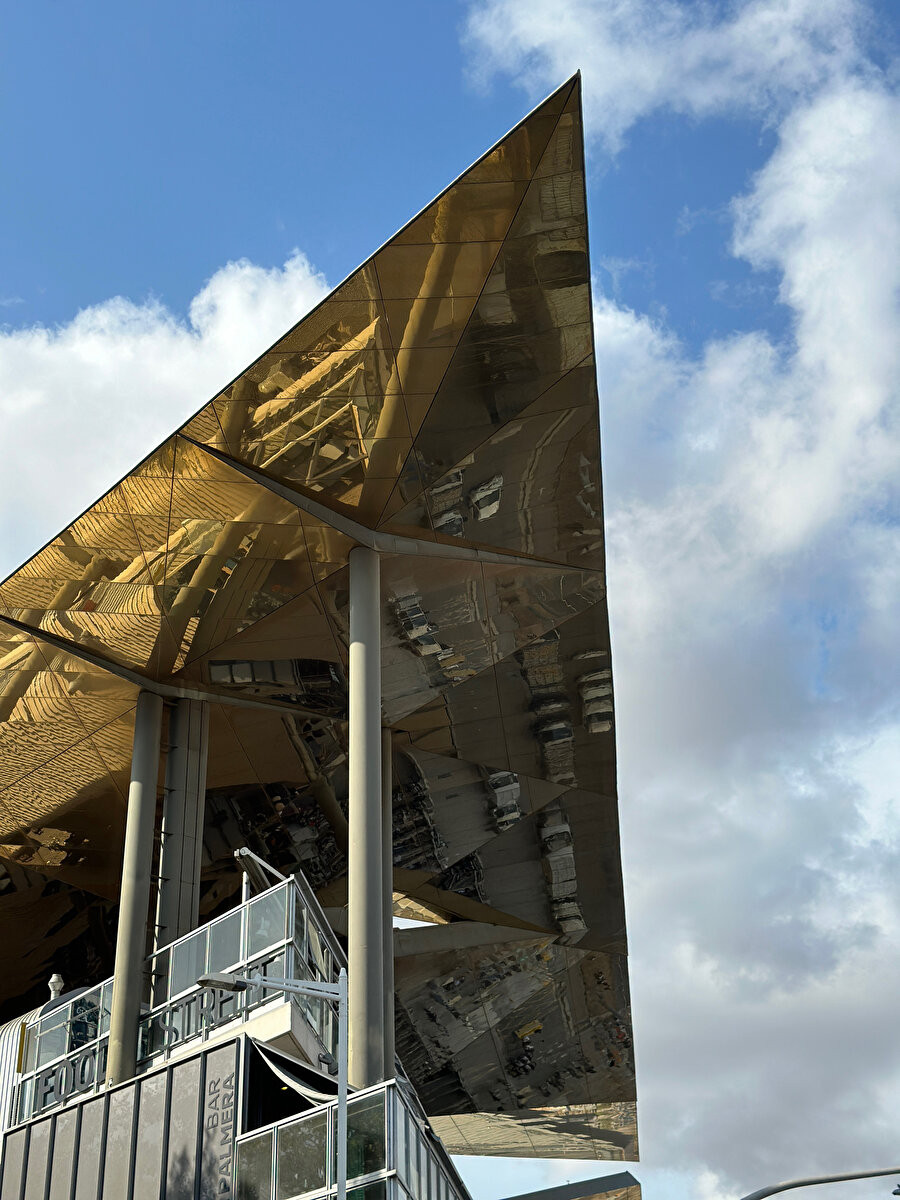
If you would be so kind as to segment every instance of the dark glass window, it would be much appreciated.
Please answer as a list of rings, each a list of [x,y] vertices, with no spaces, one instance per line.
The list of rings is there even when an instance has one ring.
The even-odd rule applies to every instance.
[[[327,1118],[325,1113],[320,1113],[279,1129],[278,1135],[276,1183],[276,1200],[287,1200],[305,1193],[324,1189],[326,1184],[327,1140]]]
[[[385,1138],[384,1091],[352,1102],[348,1106],[347,1123],[348,1127],[347,1180],[360,1177],[385,1169]]]
[[[272,1133],[268,1132],[254,1138],[248,1139],[238,1145],[236,1159],[237,1192],[235,1200],[270,1200],[272,1189]]]

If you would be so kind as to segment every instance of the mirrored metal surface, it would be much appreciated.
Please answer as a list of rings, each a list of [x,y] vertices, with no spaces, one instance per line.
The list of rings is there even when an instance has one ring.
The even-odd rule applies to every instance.
[[[394,540],[382,555],[383,710],[393,730],[394,891],[397,910],[434,919],[435,939],[398,959],[400,1054],[451,1147],[462,1152],[621,1157],[634,1149],[633,1090],[615,782],[613,697],[606,612],[601,489],[578,83],[571,80],[67,529],[0,585],[0,906],[20,931],[0,953],[10,999],[44,983],[48,954],[68,953],[87,984],[110,970],[84,953],[117,893],[134,708],[139,687],[189,688],[210,699],[209,764],[201,913],[217,912],[239,886],[232,850],[245,844],[287,873],[300,867],[329,905],[346,902],[348,556],[360,527],[416,539],[401,552]]]

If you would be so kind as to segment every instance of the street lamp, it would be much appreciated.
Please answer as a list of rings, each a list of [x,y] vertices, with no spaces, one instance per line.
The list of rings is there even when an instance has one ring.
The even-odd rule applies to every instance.
[[[798,1188],[830,1183],[900,1174],[900,1167],[889,1168],[837,1175],[813,1177],[789,1181],[763,1188],[741,1198],[741,1200],[761,1200],[781,1192]],[[891,1194],[900,1196],[900,1188],[896,1188]]]
[[[338,1001],[338,1065],[337,1142],[337,1200],[346,1200],[347,1156],[348,1033],[348,1004],[347,971],[342,966],[337,984],[314,981],[290,980],[276,977],[213,972],[200,976],[197,981],[198,985],[230,992],[242,992],[254,987],[320,999],[324,998]]]

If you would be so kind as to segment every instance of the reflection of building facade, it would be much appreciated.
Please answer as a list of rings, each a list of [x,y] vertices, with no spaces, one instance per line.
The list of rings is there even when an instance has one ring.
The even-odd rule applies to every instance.
[[[148,1150],[138,1134],[141,1112],[171,1113],[179,1087],[212,1103],[204,1079],[230,1080],[235,1094],[222,1162],[255,1164],[257,1196],[276,1186],[265,1170],[297,1170],[311,1196],[332,1191],[331,1002],[300,1002],[278,993],[227,995],[197,981],[216,970],[328,981],[349,957],[351,1077],[358,1121],[348,1129],[372,1195],[449,1195],[461,1186],[427,1122],[451,1152],[628,1159],[637,1150],[615,785],[615,761],[579,87],[577,78],[559,90],[86,513],[0,585],[0,917],[9,936],[0,948],[0,1088],[9,1162],[45,1162],[53,1198],[57,1155],[83,1152],[104,1198],[104,1158],[127,1141],[132,1167],[155,1154],[150,1180],[183,1176],[205,1196],[203,1135],[158,1122],[159,1140]],[[248,891],[233,853],[243,847],[295,882]],[[391,934],[390,913],[427,921],[427,927]],[[46,1005],[46,979],[59,972],[67,992]],[[277,1112],[258,1098],[269,1087],[290,1098]],[[195,1136],[194,1166],[169,1151]]]

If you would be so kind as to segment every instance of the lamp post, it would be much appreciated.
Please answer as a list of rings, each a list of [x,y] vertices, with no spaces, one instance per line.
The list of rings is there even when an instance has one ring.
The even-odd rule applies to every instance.
[[[292,980],[269,976],[251,975],[244,976],[230,973],[207,973],[197,980],[198,985],[233,992],[242,992],[254,987],[320,999],[324,998],[338,1001],[338,1090],[336,1139],[337,1143],[337,1200],[346,1200],[347,1158],[348,1033],[348,1003],[347,970],[341,967],[337,984],[314,981]]]
[[[784,1182],[760,1189],[741,1198],[741,1200],[761,1200],[787,1190],[830,1183],[900,1174],[900,1167],[889,1168],[845,1174],[804,1178]],[[900,1187],[891,1194],[900,1195]]]

